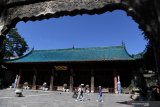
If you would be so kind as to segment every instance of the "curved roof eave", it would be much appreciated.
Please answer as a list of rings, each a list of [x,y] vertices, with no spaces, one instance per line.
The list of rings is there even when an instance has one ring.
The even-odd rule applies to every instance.
[[[21,57],[13,59],[7,60],[6,60],[3,62],[10,63],[36,63],[43,62],[41,63],[48,62],[71,62],[94,61],[127,61],[136,60],[136,58],[135,58],[128,53],[125,47],[125,45],[121,45],[123,46],[117,46],[103,47],[85,48],[75,48],[63,49],[45,50],[34,50],[34,48],[28,53],[25,55]]]

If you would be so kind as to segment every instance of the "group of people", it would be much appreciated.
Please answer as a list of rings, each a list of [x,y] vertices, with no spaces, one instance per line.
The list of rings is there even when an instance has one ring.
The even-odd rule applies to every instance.
[[[86,87],[84,91],[84,89],[83,85],[81,85],[77,88],[79,89],[74,89],[74,93],[72,97],[77,99],[74,101],[84,101],[84,95],[83,94],[85,90],[86,94],[85,98],[86,100],[90,100],[90,92],[89,87]],[[102,89],[102,88],[100,85],[98,88],[98,97],[97,102],[103,102]]]

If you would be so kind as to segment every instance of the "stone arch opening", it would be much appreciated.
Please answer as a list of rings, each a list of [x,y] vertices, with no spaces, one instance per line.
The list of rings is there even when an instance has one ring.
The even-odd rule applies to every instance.
[[[132,16],[135,21],[139,24],[139,28],[143,30],[146,36],[150,39],[152,44],[154,48],[154,52],[156,60],[157,70],[158,75],[159,75],[160,67],[160,49],[159,51],[160,45],[160,39],[159,35],[160,31],[159,27],[160,23],[159,18],[159,10],[160,12],[159,5],[159,1],[157,0],[153,1],[145,0],[134,0],[136,1],[128,0],[105,0],[99,1],[95,0],[89,1],[91,0],[69,0],[71,1],[65,0],[60,1],[58,0],[54,1],[50,0],[40,1],[35,0],[31,1],[23,0],[24,1],[20,0],[11,1],[13,0],[6,1],[2,0],[0,3],[1,10],[0,13],[0,34],[1,39],[0,44],[2,44],[4,38],[5,37],[1,35],[5,35],[8,32],[11,27],[14,27],[17,22],[21,20],[25,21],[32,20],[41,20],[47,18],[56,17],[60,17],[64,15],[68,15],[85,14],[85,13],[90,14],[100,14],[107,11],[112,11],[117,9],[121,9],[127,12],[129,14],[128,15]],[[160,82],[160,77],[159,80]]]
[[[77,76],[77,80],[76,80],[75,80],[77,84],[73,84],[76,86],[78,86],[78,84],[83,83],[90,83],[90,74],[88,74],[85,80],[86,81],[80,82],[82,81],[78,81],[78,80],[82,80],[81,78],[82,78],[84,79],[85,76],[83,75],[80,77],[79,75]],[[107,82],[109,83],[106,83],[111,85],[107,85],[105,83],[106,81],[101,80],[104,82],[101,82],[103,86],[106,85],[105,88],[106,87],[113,87],[113,81],[110,82],[112,83]],[[128,20],[133,22],[133,20],[129,17],[128,17],[124,11],[123,12],[123,16],[128,18],[129,19],[131,20]],[[111,69],[109,76],[106,78],[110,78],[111,81],[112,79],[112,74],[113,76],[112,71]],[[81,75],[83,71],[84,72],[85,72],[84,74],[86,73],[85,70],[81,69],[83,70],[75,70],[78,71]],[[100,74],[100,76],[104,74],[103,73],[105,74],[103,75],[108,75],[103,72],[105,72],[105,70],[101,70],[102,74]],[[72,20],[75,21],[72,19],[77,17],[75,15],[74,17],[69,17],[71,21]],[[56,24],[56,19],[51,20],[55,23],[51,23],[53,24]],[[95,86],[98,87],[98,83],[101,81],[99,81],[95,83]],[[95,81],[99,80],[97,79],[99,76],[96,77],[95,75]],[[113,11],[111,14],[116,14],[116,11]],[[42,35],[40,36],[45,38],[48,36]],[[71,48],[72,46],[72,45],[71,43],[70,47],[69,46],[65,48],[67,48]],[[94,16],[90,16],[90,14],[88,19],[92,18],[90,17],[96,17]],[[52,37],[55,37],[56,40],[56,35],[53,34]],[[105,13],[103,14],[100,15],[108,14],[109,14],[110,13]],[[96,35],[100,37],[98,38],[101,38],[101,35]],[[59,43],[57,44],[61,44],[61,42],[55,41]],[[131,81],[129,81],[127,85],[126,85],[127,87],[130,82]],[[123,84],[125,83],[123,81],[122,84],[123,82],[122,86],[124,86]],[[120,17],[115,18],[118,20],[119,18]],[[99,23],[99,21],[98,21],[94,23]],[[46,26],[41,27],[44,28],[46,28]],[[31,36],[35,36],[37,37],[39,36],[33,35]],[[74,48],[77,48],[76,44]],[[56,74],[59,76],[62,74],[58,74]],[[106,25],[106,27],[109,26],[111,25]],[[80,16],[81,18],[85,16]],[[129,76],[129,80],[130,78],[132,76]],[[28,29],[30,29],[25,28],[30,32]],[[37,31],[41,31],[39,30],[34,30]],[[106,35],[103,36],[107,36],[107,34],[106,32]],[[90,72],[90,70],[86,71],[89,72]],[[75,37],[78,35],[74,35]],[[62,82],[61,85],[64,83],[61,81]],[[58,18],[60,19],[63,17]],[[45,22],[48,20],[43,21]],[[54,33],[57,34],[58,36],[58,33]],[[67,36],[69,35],[64,34]],[[119,45],[122,43],[117,44]],[[99,15],[98,15],[99,17],[101,16]],[[62,18],[65,19],[65,18],[66,17]],[[40,24],[37,25],[40,26]],[[81,31],[83,31],[82,28]],[[110,35],[108,35],[108,36],[112,36]],[[35,40],[38,41],[38,40],[39,39]],[[36,47],[35,45],[34,49]],[[98,71],[97,69],[96,73]],[[79,73],[75,74],[77,75]],[[122,76],[125,77],[125,76],[126,75]],[[105,77],[106,76],[102,77],[105,78]],[[121,80],[125,81],[122,79],[121,79]],[[115,29],[116,30],[118,27]],[[91,32],[93,31],[88,31]],[[128,36],[130,35],[125,35]],[[47,22],[46,24],[48,24]],[[65,24],[64,22],[63,24]],[[63,26],[62,24],[61,26]],[[76,27],[75,25],[74,27]],[[21,34],[23,34],[22,32]],[[31,35],[30,33],[29,35]],[[82,36],[84,36],[83,34]],[[114,38],[113,36],[112,38]],[[60,48],[62,48],[61,46]],[[80,48],[79,46],[78,48]],[[51,47],[50,49],[52,49]],[[65,73],[61,73],[63,74]],[[61,80],[63,80],[62,78]],[[88,82],[87,80],[88,78]],[[19,27],[20,29],[20,26]]]

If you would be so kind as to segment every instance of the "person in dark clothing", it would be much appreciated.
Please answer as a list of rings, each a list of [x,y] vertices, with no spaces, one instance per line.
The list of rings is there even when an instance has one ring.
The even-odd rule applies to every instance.
[[[96,101],[100,102],[103,102],[102,91],[102,89],[100,85],[98,88],[98,100]]]

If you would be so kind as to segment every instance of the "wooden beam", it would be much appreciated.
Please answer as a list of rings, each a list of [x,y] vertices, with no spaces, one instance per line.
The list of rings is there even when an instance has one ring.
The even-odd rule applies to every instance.
[[[114,93],[117,93],[117,74],[116,70],[113,71],[114,75],[113,73],[114,77]]]
[[[36,84],[37,74],[37,70],[38,69],[34,68],[34,72],[33,79],[32,89],[36,90]]]
[[[50,84],[50,91],[53,91],[53,88],[54,84],[53,86],[54,80],[54,69],[51,70],[51,71]]]
[[[70,87],[69,88],[71,93],[73,90],[73,86],[74,82],[73,75],[73,69],[71,69],[70,72]]]
[[[94,92],[94,80],[95,82],[94,77],[94,70],[92,68],[91,73],[91,92]]]

